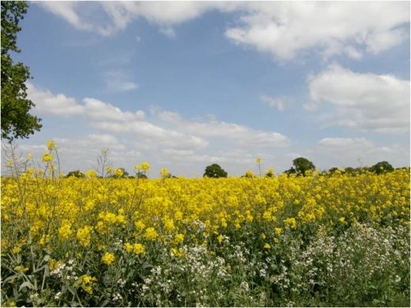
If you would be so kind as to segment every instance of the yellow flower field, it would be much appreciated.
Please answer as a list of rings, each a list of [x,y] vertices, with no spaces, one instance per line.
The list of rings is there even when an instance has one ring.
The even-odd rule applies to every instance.
[[[86,178],[48,178],[32,168],[20,176],[3,178],[1,207],[2,305],[158,306],[212,306],[353,305],[361,303],[371,305],[401,305],[409,296],[409,265],[410,169],[403,169],[381,175],[366,172],[353,176],[338,172],[332,176],[315,174],[304,177],[282,175],[270,178],[184,179],[137,179],[96,178],[96,172],[88,172]]]

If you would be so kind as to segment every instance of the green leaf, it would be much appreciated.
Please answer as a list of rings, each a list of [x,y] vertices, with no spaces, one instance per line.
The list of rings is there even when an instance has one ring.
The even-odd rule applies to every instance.
[[[20,292],[23,288],[34,289],[34,285],[29,281],[26,281],[22,283],[19,288],[19,290]]]

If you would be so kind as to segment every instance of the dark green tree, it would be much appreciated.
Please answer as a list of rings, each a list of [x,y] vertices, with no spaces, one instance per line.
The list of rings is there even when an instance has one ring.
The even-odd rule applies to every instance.
[[[18,53],[22,51],[17,47],[17,34],[21,29],[19,22],[27,11],[28,5],[25,1],[1,1],[1,120],[2,138],[11,141],[16,138],[28,138],[29,135],[41,129],[41,119],[35,116],[29,114],[30,109],[35,106],[33,102],[27,98],[26,87],[25,83],[30,77],[29,68],[20,62],[14,64],[9,52]]]
[[[357,173],[356,169],[355,169],[352,167],[346,167],[344,170],[345,173],[351,175],[355,175],[356,171]]]
[[[373,172],[377,174],[380,174],[394,171],[394,169],[391,164],[386,161],[381,161],[383,162],[378,162],[378,163],[370,167],[369,171]]]
[[[307,159],[303,157],[300,157],[293,160],[294,169],[296,174],[305,176],[307,171],[313,171],[315,170],[315,166],[312,162]]]
[[[284,171],[284,173],[288,175],[289,176],[293,174],[296,174],[296,170],[292,167],[289,169]]]
[[[331,168],[327,171],[331,174],[333,174],[339,170],[339,169],[340,168],[334,167]]]
[[[77,171],[71,171],[67,173],[66,177],[68,178],[70,177],[83,178],[85,177],[84,173],[83,173],[79,170],[75,170]]]
[[[220,165],[216,164],[213,164],[206,167],[205,170],[203,177],[216,178],[227,177],[228,174],[227,173],[224,169],[222,169]]]
[[[142,179],[146,179],[148,178],[146,174],[145,173],[145,172],[140,171],[136,173],[136,178]]]

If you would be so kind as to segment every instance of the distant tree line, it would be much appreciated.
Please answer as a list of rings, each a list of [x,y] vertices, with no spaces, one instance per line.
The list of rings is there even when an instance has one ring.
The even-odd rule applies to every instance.
[[[393,165],[386,161],[381,161],[370,167],[359,167],[355,168],[349,167],[342,169],[335,167],[330,168],[329,170],[320,172],[319,175],[327,175],[331,176],[337,172],[352,175],[360,174],[366,171],[374,173],[378,175],[394,171]],[[303,157],[299,157],[293,160],[293,166],[289,169],[288,169],[283,172],[289,176],[293,175],[298,176],[306,176],[316,170],[314,163]],[[205,168],[203,176],[205,178],[226,178],[228,174],[219,164],[213,163]],[[116,175],[115,173],[104,177],[121,178],[136,178],[147,179],[148,177],[145,172],[137,172],[135,176],[131,175],[123,168],[119,168],[120,172]],[[73,177],[82,178],[86,175],[79,170],[78,170],[67,172],[66,177]],[[256,177],[252,171],[246,171],[245,175],[241,176],[249,178]],[[274,177],[274,171],[270,169],[265,173],[264,177]],[[177,177],[168,172],[167,176],[161,176],[164,178],[175,178]]]

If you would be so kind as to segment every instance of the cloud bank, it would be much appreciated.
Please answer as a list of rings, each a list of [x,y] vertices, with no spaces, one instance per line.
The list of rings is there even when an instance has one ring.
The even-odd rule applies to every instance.
[[[390,75],[379,75],[368,73],[357,73],[350,70],[334,64],[329,66],[326,70],[317,75],[309,76],[308,83],[312,103],[305,106],[309,109],[315,109],[321,104],[329,104],[334,108],[334,112],[326,116],[326,125],[330,125],[346,126],[362,130],[380,132],[404,132],[409,131],[410,121],[410,82],[402,80]]]
[[[342,54],[358,60],[366,53],[377,54],[398,45],[406,39],[409,20],[410,2],[375,2],[371,4],[367,2],[294,2],[290,1],[280,2],[170,2],[134,2],[130,1],[102,2],[60,2],[46,1],[36,3],[66,21],[79,30],[94,32],[104,36],[113,35],[129,26],[134,19],[142,18],[159,27],[160,32],[169,37],[176,37],[176,32],[172,27],[189,21],[213,10],[223,13],[234,12],[238,13],[238,21],[225,29],[224,35],[235,43],[254,48],[261,52],[270,54],[276,59],[282,61],[290,60],[310,50],[319,51],[325,59]],[[104,15],[106,18],[95,18],[96,15]],[[385,18],[379,18],[383,12]]]

